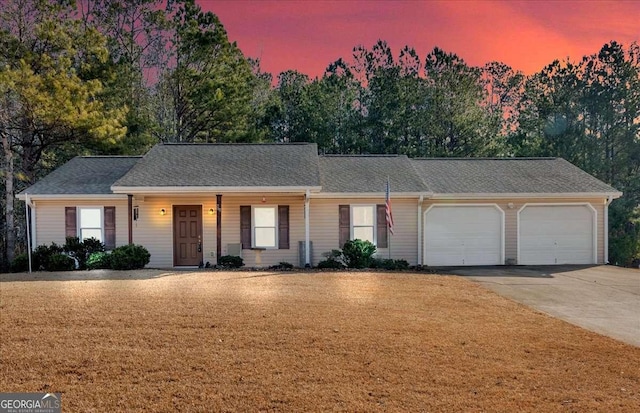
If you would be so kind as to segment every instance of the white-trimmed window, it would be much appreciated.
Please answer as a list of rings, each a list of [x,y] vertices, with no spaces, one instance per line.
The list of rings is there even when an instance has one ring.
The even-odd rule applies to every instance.
[[[103,242],[103,226],[102,207],[78,207],[78,232],[80,240],[83,240],[89,238],[95,238],[102,242]]]
[[[252,211],[252,217],[253,247],[258,248],[278,248],[278,243],[277,239],[278,231],[278,224],[277,220],[278,214],[278,210],[276,206],[253,206]]]
[[[357,239],[369,241],[374,244],[376,244],[375,234],[376,235],[376,205],[351,205],[351,239]]]

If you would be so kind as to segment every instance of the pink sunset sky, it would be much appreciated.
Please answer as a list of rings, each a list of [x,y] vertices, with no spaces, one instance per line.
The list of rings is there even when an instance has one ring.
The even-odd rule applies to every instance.
[[[640,1],[633,0],[623,1],[534,1],[425,1],[318,1],[197,0],[202,8],[218,15],[227,30],[230,40],[236,42],[247,57],[260,57],[262,70],[277,75],[286,69],[294,69],[313,77],[322,75],[329,64],[341,57],[349,60],[354,46],[362,44],[369,49],[379,39],[386,40],[391,47],[395,58],[405,44],[415,48],[423,62],[426,55],[436,46],[459,55],[470,65],[479,66],[490,61],[501,61],[528,74],[538,71],[556,59],[570,58],[575,61],[587,54],[596,53],[604,43],[614,40],[627,46],[633,41],[640,41]]]

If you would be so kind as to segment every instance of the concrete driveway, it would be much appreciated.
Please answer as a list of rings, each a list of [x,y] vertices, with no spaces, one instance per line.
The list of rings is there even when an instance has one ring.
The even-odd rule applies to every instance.
[[[640,270],[606,266],[542,266],[538,267],[465,267],[446,270],[450,273],[467,277],[479,283],[501,295],[553,316],[598,333],[612,337],[636,346],[640,346]]]

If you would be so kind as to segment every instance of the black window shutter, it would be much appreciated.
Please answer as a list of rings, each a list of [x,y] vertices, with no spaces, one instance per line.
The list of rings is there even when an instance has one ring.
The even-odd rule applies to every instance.
[[[77,216],[76,207],[65,207],[65,237],[78,237],[77,228]]]
[[[105,238],[104,243],[107,250],[115,249],[116,239],[116,219],[115,206],[104,206],[104,234]]]
[[[289,205],[278,205],[278,249],[290,249],[289,236]]]
[[[339,248],[342,248],[347,241],[349,240],[350,236],[350,205],[339,205],[339,244],[340,242]]]
[[[386,208],[384,204],[380,204],[376,206],[377,224],[377,248],[388,248],[388,236],[386,218]]]
[[[251,206],[240,206],[240,223],[241,239],[242,249],[250,249],[252,236],[251,235]]]

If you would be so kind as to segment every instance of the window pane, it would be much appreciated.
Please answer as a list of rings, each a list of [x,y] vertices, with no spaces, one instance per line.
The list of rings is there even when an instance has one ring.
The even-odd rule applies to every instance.
[[[276,238],[275,233],[275,228],[255,228],[255,247],[276,247],[275,238]]]
[[[373,206],[355,206],[352,208],[353,220],[353,226],[366,226],[370,225],[373,226],[374,220],[374,215],[373,217],[374,210]]]
[[[254,207],[254,226],[259,227],[275,227],[276,223],[276,213],[274,207]]]
[[[373,243],[374,242],[373,235],[373,227],[354,227],[353,229],[354,235],[354,239],[359,239],[369,241]]]
[[[97,239],[102,242],[102,231],[99,229],[81,229],[81,240],[87,239],[88,238],[92,238],[92,237]]]
[[[84,209],[80,209],[80,228],[86,228],[88,227],[93,228],[101,228],[101,210],[96,208],[86,209],[82,208]]]

